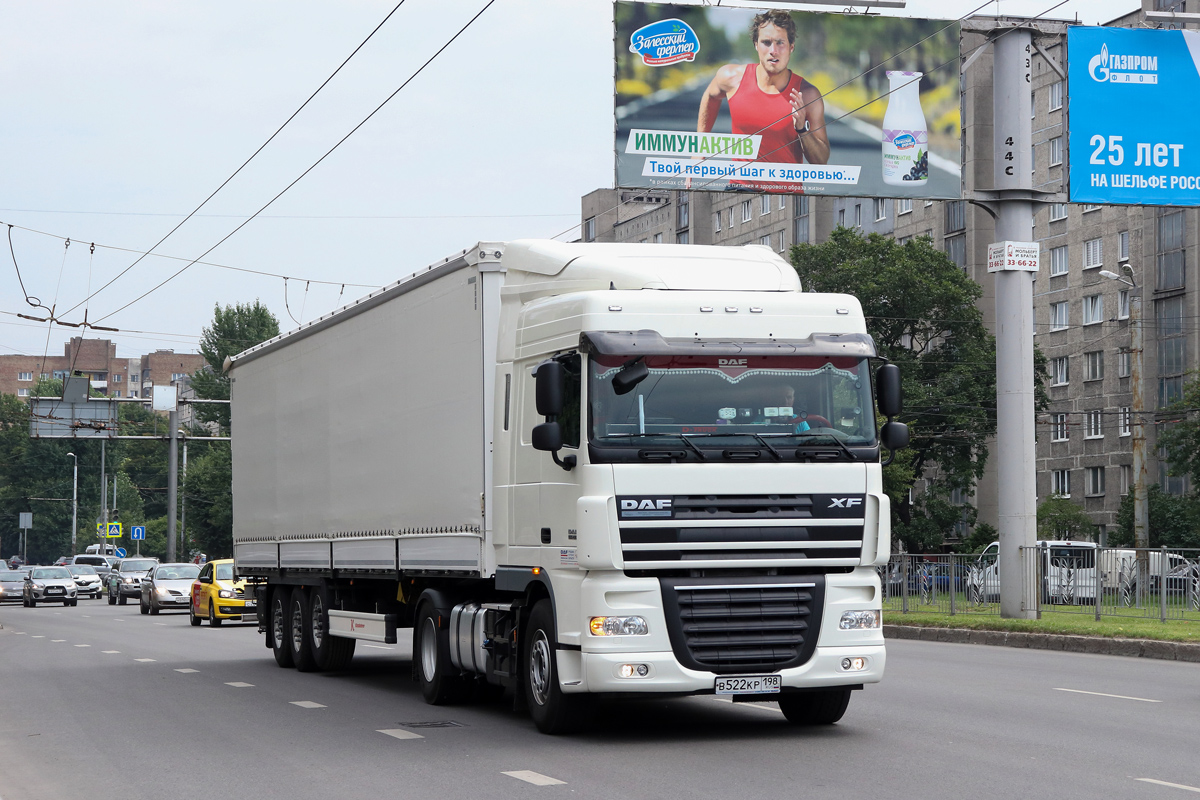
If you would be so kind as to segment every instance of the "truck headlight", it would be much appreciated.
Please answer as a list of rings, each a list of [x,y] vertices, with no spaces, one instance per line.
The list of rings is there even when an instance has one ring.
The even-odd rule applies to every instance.
[[[881,628],[881,610],[859,610],[857,611],[845,611],[840,618],[839,627],[843,630],[870,629]]]
[[[590,621],[590,630],[592,634],[598,636],[645,635],[649,633],[645,619],[639,616],[630,616],[626,617],[593,617]]]

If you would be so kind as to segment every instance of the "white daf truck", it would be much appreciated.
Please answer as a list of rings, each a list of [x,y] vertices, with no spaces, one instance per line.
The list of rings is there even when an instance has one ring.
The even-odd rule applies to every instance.
[[[279,665],[304,671],[344,669],[357,641],[396,642],[400,629],[413,628],[413,676],[430,704],[464,701],[480,687],[503,687],[545,733],[578,727],[596,696],[723,694],[735,700],[775,699],[790,721],[827,725],[841,719],[852,691],[881,679],[885,664],[880,585],[874,568],[890,555],[889,501],[882,487],[880,450],[904,447],[898,369],[886,364],[877,371],[879,410],[890,418],[879,433],[870,368],[876,354],[858,302],[851,296],[803,293],[795,270],[767,247],[588,244],[524,240],[478,245],[230,359],[235,550],[238,573],[256,586],[261,630]]]

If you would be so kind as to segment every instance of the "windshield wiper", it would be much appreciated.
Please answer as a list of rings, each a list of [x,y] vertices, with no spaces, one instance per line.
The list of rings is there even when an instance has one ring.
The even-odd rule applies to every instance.
[[[704,453],[694,444],[689,440],[688,436],[684,434],[662,433],[618,433],[616,434],[610,434],[601,438],[636,438],[654,436],[676,437],[683,441],[685,445],[697,455],[699,459],[706,460]]]
[[[807,438],[812,437],[827,437],[833,441],[852,461],[858,460],[853,453],[836,435],[830,433],[810,432],[802,432],[795,435]]]
[[[749,436],[753,438],[770,452],[775,460],[780,461],[783,459],[782,455],[766,441],[766,437],[778,438],[791,436],[794,434],[760,434],[752,432],[740,431],[741,432],[717,433],[679,434],[685,440],[690,437],[717,437],[740,436]]]

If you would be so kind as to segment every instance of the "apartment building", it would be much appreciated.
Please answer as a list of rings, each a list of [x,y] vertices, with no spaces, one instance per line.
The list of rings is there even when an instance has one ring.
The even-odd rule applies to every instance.
[[[64,344],[62,356],[0,355],[0,392],[25,397],[29,396],[38,379],[61,379],[75,371],[87,375],[92,389],[111,397],[149,397],[153,385],[166,385],[185,380],[205,365],[204,356],[197,354],[180,354],[170,350],[159,350],[134,358],[117,358],[115,343],[109,340],[74,337]]]

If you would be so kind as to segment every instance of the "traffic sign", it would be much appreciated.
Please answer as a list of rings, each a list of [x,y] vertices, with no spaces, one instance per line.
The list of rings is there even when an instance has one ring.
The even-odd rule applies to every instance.
[[[19,512],[19,528],[28,529],[32,528],[32,512]]]
[[[131,526],[130,535],[132,540],[145,540],[145,526],[139,526]]]
[[[127,555],[127,551],[123,548],[115,548],[115,555],[119,558],[123,558]]]
[[[118,522],[108,522],[107,527],[106,538],[120,538],[122,535],[122,523]]]

